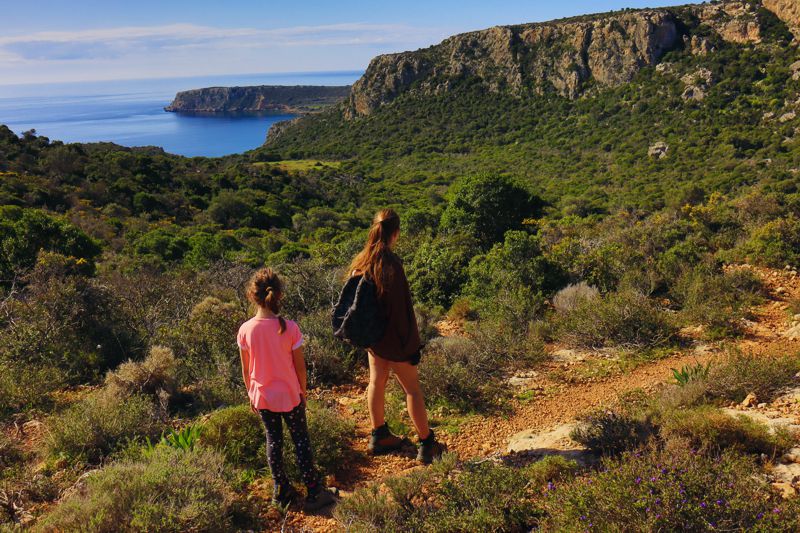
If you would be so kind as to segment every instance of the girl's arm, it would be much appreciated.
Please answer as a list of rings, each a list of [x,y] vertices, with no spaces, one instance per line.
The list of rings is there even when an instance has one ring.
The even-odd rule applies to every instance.
[[[301,390],[302,400],[305,403],[307,392],[307,372],[304,357],[304,348],[302,345],[292,351],[293,361],[294,366],[298,379]]]
[[[249,352],[246,350],[240,347],[240,357],[242,369],[242,375],[245,386],[248,393],[250,389],[250,380],[249,357]],[[256,412],[255,406],[251,405],[251,409]]]

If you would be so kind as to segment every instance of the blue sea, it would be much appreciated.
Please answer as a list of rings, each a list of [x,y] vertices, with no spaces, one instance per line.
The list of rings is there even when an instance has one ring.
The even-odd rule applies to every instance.
[[[18,134],[33,129],[40,135],[66,142],[91,142],[108,141],[127,146],[159,146],[171,153],[187,156],[219,156],[243,152],[260,146],[265,140],[268,129],[275,122],[294,118],[290,115],[192,115],[166,112],[162,109],[170,103],[178,91],[213,86],[276,85],[350,85],[360,77],[361,71],[273,74],[256,74],[165,79],[0,86],[0,124],[5,124]]]

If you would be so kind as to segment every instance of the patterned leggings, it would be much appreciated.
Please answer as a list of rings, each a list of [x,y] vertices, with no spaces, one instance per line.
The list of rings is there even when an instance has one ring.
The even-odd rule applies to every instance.
[[[264,409],[259,411],[266,430],[268,461],[274,482],[278,485],[289,485],[289,480],[284,469],[283,458],[283,433],[282,420],[286,421],[295,449],[298,466],[302,474],[303,482],[309,487],[313,487],[318,481],[319,476],[314,465],[306,419],[305,404],[301,403],[290,412],[275,412]]]

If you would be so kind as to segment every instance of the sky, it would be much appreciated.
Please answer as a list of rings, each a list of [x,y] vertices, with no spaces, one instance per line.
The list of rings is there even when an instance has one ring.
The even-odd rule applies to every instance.
[[[412,50],[438,43],[449,35],[498,25],[540,21],[625,8],[656,7],[686,2],[642,0],[527,0],[494,1],[462,0],[405,0],[400,2],[332,0],[269,1],[265,0],[27,0],[0,0],[0,85],[262,73],[363,70],[377,54]]]

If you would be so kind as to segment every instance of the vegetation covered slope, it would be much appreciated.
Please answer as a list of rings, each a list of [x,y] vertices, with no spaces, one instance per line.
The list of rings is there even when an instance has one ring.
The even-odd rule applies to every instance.
[[[753,308],[771,295],[754,269],[729,267],[742,261],[784,269],[788,278],[800,263],[800,148],[795,131],[800,57],[785,24],[752,1],[659,10],[658,20],[675,26],[677,41],[615,83],[584,77],[573,95],[523,77],[517,90],[497,81],[510,71],[438,71],[428,86],[416,80],[364,115],[349,113],[346,106],[291,124],[257,152],[217,159],[177,157],[152,148],[132,149],[110,144],[69,144],[0,127],[0,522],[3,529],[33,526],[42,530],[212,530],[281,528],[283,518],[267,504],[270,490],[258,420],[247,408],[234,339],[238,325],[249,316],[242,289],[255,266],[273,265],[287,280],[284,314],[298,321],[306,339],[310,381],[321,401],[311,405],[312,440],[323,469],[351,489],[397,464],[397,459],[369,459],[353,437],[355,424],[366,436],[366,413],[330,400],[345,389],[362,398],[365,356],[331,338],[328,314],[349,259],[362,242],[373,213],[378,207],[395,206],[404,221],[398,248],[410,279],[426,349],[419,369],[433,421],[441,434],[476,429],[463,421],[509,419],[509,411],[552,385],[518,394],[507,377],[538,375],[575,388],[702,343],[729,342],[749,331]],[[660,407],[610,414],[586,429],[608,457],[605,472],[554,461],[523,470],[490,464],[460,465],[452,457],[427,473],[388,480],[390,498],[375,485],[358,492],[339,509],[340,525],[372,528],[403,523],[410,530],[432,523],[440,530],[581,529],[587,515],[599,529],[704,529],[712,523],[731,529],[791,530],[798,518],[797,500],[782,502],[763,479],[771,457],[790,444],[758,426],[729,422],[712,409],[757,389],[762,397],[796,381],[797,356],[784,352],[769,360],[734,358]],[[554,348],[603,354],[599,366],[587,374],[549,372]],[[776,324],[800,313],[800,301],[784,287]],[[605,25],[626,44],[626,32],[614,27],[614,15],[574,19],[565,24]],[[393,427],[403,430],[402,394],[392,391],[387,412]],[[441,338],[432,324],[444,315],[465,337]],[[616,452],[643,444],[638,430],[654,429],[646,448],[613,459]],[[625,505],[641,498],[665,503],[662,513]],[[539,66],[551,52],[537,49],[522,54]],[[731,440],[725,450],[708,444],[720,430]],[[594,515],[585,511],[599,493],[609,497]],[[469,37],[450,41],[469,59]],[[649,485],[630,481],[638,471],[656,479]],[[681,425],[679,413],[707,402]],[[662,498],[682,490],[692,493],[683,500]],[[420,52],[437,66],[437,49]],[[641,15],[624,13],[635,29]],[[564,482],[568,490],[554,493],[549,487]],[[171,495],[153,503],[152,493]],[[477,500],[486,513],[471,512]]]

